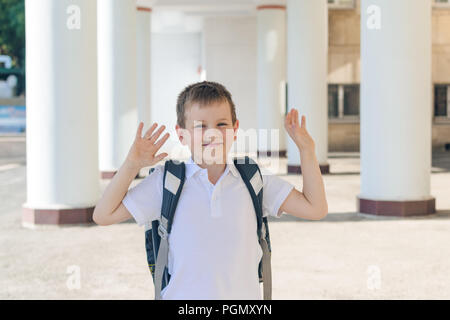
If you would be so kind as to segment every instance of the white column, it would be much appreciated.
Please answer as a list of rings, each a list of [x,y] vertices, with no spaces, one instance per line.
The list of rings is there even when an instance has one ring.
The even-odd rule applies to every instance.
[[[145,3],[138,2],[137,13],[137,104],[138,120],[143,122],[147,128],[150,124],[151,118],[151,40],[151,14],[152,10],[149,6],[144,4]]]
[[[295,108],[299,110],[299,117],[305,114],[308,131],[314,140],[316,147],[316,153],[322,172],[326,173],[329,169],[328,160],[328,123],[327,100],[327,66],[328,44],[328,9],[326,0],[287,0],[287,67],[288,89],[288,110]],[[288,137],[288,172],[299,172],[300,156],[298,149],[292,140]]]
[[[88,0],[25,0],[26,14],[27,104],[27,200],[23,207],[23,225],[79,223],[91,222],[93,209],[100,195],[98,163],[97,79],[96,34],[96,1]]]
[[[412,1],[408,0],[363,0],[361,4],[361,58],[362,62],[361,87],[361,192],[359,196],[360,212],[385,215],[413,215],[434,212],[434,199],[430,194],[432,101],[431,92],[431,0]]]
[[[137,80],[136,61],[137,54],[136,13],[136,0],[98,0],[98,60],[99,116],[99,157],[100,169],[103,178],[111,177],[118,169],[124,161],[133,142],[138,123],[137,112],[137,91],[136,84]]]
[[[286,62],[286,9],[284,5],[269,5],[259,5],[257,9],[258,37],[258,60],[257,89],[258,99],[257,103],[258,109],[258,128],[266,131],[268,135],[260,135],[258,140],[259,144],[258,149],[259,153],[270,155],[274,152],[284,156],[286,149],[286,136],[284,128],[285,102]],[[272,134],[279,139],[272,141]],[[271,145],[273,141],[276,145]]]

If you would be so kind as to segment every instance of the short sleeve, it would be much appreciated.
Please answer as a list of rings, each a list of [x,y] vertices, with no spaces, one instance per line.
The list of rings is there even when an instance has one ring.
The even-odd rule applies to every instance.
[[[280,218],[282,214],[278,215],[278,212],[281,206],[295,186],[289,182],[283,179],[276,175],[270,174],[262,174],[263,180],[263,217],[272,216],[278,218]]]
[[[158,219],[161,211],[162,203],[162,191],[163,185],[162,183],[164,171],[164,165],[155,166],[155,170],[151,173],[142,181],[131,189],[129,189],[122,202],[127,209],[131,214],[139,226],[142,226],[151,221]]]

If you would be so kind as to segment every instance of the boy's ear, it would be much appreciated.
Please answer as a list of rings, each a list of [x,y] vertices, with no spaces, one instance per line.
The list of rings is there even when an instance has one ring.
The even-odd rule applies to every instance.
[[[233,129],[234,129],[234,141],[236,141],[237,137],[237,132],[239,128],[239,120],[236,120],[236,122]]]
[[[188,129],[180,127],[179,125],[175,125],[177,126],[175,127],[179,140],[180,141],[182,145],[188,145],[190,140],[190,134],[188,130]]]
[[[183,144],[184,144],[183,141],[184,143],[183,129],[177,124],[175,128],[176,131],[180,142]]]

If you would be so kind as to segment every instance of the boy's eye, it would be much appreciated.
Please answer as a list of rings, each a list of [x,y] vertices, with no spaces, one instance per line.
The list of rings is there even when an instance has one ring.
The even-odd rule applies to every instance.
[[[194,126],[194,128],[203,128],[207,126],[204,125],[196,125],[198,126]],[[225,126],[228,124],[224,123],[219,123],[218,126]]]

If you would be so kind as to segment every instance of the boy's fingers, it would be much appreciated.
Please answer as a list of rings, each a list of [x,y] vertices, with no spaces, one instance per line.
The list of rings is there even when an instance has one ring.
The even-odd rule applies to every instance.
[[[166,142],[170,135],[171,134],[167,133],[154,145],[157,147],[157,150]]]
[[[143,122],[140,122],[137,130],[136,137],[137,138],[141,138],[142,136]]]
[[[289,117],[289,126],[292,127],[293,123],[294,114],[295,110],[293,108],[290,112]]]
[[[154,143],[165,129],[165,126],[164,125],[162,126],[151,136],[150,140],[153,144]]]
[[[306,129],[306,117],[304,116],[302,116],[301,125],[302,128]]]
[[[298,110],[295,110],[294,123],[296,125],[300,124],[299,123],[299,115]]]
[[[286,119],[286,123],[289,127],[291,123],[292,114],[292,110],[287,114]]]
[[[157,123],[153,123],[153,124],[146,132],[144,136],[144,139],[149,139],[154,130],[157,126]]]
[[[160,154],[156,156],[155,155],[155,160],[158,161],[159,161],[168,156],[168,154],[166,153],[162,153]]]

